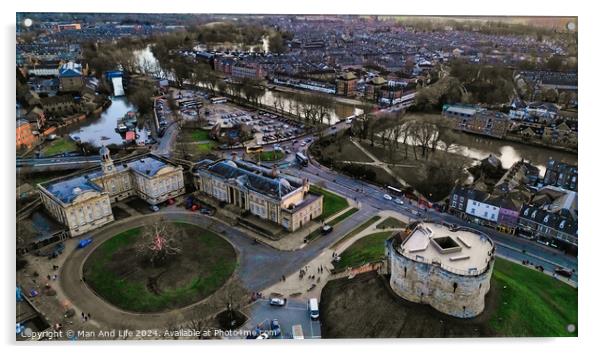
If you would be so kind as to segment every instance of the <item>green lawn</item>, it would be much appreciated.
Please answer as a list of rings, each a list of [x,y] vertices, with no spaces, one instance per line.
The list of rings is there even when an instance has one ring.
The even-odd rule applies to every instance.
[[[365,236],[355,242],[341,254],[340,253],[341,260],[335,264],[335,269],[341,269],[358,266],[371,262],[379,260],[384,256],[385,241],[393,233],[390,231],[384,231]]]
[[[359,210],[360,209],[355,208],[351,208],[351,209],[336,217],[336,218],[329,222],[329,225],[333,226],[339,223]]]
[[[263,161],[276,161],[281,159],[285,156],[284,152],[276,150],[271,150],[273,151],[264,151],[260,153],[260,160]]]
[[[188,229],[187,233],[191,239],[198,247],[198,252],[192,257],[203,259],[200,264],[205,265],[198,268],[198,275],[195,274],[191,281],[174,288],[167,289],[158,294],[150,291],[145,281],[129,279],[127,271],[114,272],[109,270],[111,262],[119,262],[115,257],[115,253],[134,246],[137,239],[141,235],[142,228],[134,228],[117,235],[106,241],[93,252],[84,266],[84,273],[86,280],[100,296],[122,309],[139,312],[152,312],[181,307],[199,300],[209,295],[222,286],[235,270],[236,266],[236,253],[229,243],[214,233],[189,224],[181,223],[174,223],[178,229]],[[131,263],[132,267],[137,267],[136,256],[132,255]],[[184,253],[178,256],[183,257]]]
[[[324,220],[349,206],[346,199],[338,195],[317,186],[313,185],[309,188],[311,193],[323,195],[323,210],[320,219]]]
[[[371,225],[376,222],[382,218],[378,215],[376,215],[366,221],[339,240],[332,246],[335,247],[342,243],[346,240],[358,234]]]
[[[208,154],[215,148],[216,144],[214,141],[210,141],[202,144],[198,144],[194,145],[195,153],[203,155]]]
[[[395,228],[405,228],[407,224],[393,217],[389,217],[383,221],[376,226],[376,227],[380,229]]]
[[[57,138],[56,140],[52,141],[43,148],[42,152],[44,156],[50,156],[62,153],[75,151],[78,150],[78,146],[73,140],[69,139],[61,138]]]
[[[570,333],[566,330],[568,324],[578,325],[578,290],[549,276],[503,259],[497,258],[495,262],[493,278],[499,288],[500,296],[498,307],[491,319],[489,324],[493,330],[503,336],[577,336],[577,331]]]
[[[195,129],[187,129],[183,130],[183,134],[184,133],[186,138],[188,138],[188,141],[205,141],[210,140],[209,134],[209,130]]]
[[[577,326],[578,320],[578,290],[550,276],[523,266],[500,258],[496,258],[492,279],[492,287],[496,288],[495,299],[488,298],[486,306],[496,306],[487,323],[494,335],[508,337],[544,337],[577,336],[577,331],[571,333],[567,331],[567,325],[572,324]],[[384,256],[385,250],[384,241],[393,233],[385,231],[369,235],[358,240],[341,254],[341,261],[335,265],[336,269],[343,269],[349,266],[357,266],[380,259]]]

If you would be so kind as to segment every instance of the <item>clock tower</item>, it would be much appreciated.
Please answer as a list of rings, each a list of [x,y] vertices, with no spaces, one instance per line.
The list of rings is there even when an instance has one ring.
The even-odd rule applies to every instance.
[[[99,153],[101,157],[101,163],[103,174],[110,174],[115,172],[115,168],[112,160],[110,156],[110,151],[107,147],[103,145],[99,151]]]

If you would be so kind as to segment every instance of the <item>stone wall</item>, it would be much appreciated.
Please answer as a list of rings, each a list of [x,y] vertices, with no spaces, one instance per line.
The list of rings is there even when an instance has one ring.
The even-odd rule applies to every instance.
[[[462,275],[453,273],[438,266],[409,259],[396,252],[389,244],[388,252],[390,277],[390,285],[394,292],[403,298],[412,302],[428,304],[439,311],[455,317],[466,318],[475,317],[483,311],[485,306],[485,296],[490,288],[490,280],[494,262],[492,258],[486,271],[478,275]]]

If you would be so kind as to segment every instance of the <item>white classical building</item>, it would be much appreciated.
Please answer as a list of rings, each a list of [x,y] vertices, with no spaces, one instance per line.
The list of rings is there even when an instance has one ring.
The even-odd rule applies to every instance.
[[[137,196],[152,205],[157,204],[184,193],[184,184],[182,167],[174,164],[168,160],[151,154],[115,162],[111,159],[109,150],[104,146],[100,150],[102,167],[58,178],[38,185],[42,202],[47,211],[58,221],[66,226],[72,236],[77,236],[90,231],[114,220],[111,207],[111,203],[133,196]]]
[[[249,161],[236,160],[204,160],[199,163],[194,173],[196,186],[198,190],[224,203],[231,204],[260,218],[280,225],[285,229],[292,232],[297,230],[322,215],[323,197],[309,192],[309,181],[287,175],[280,174],[276,169],[267,169]]]

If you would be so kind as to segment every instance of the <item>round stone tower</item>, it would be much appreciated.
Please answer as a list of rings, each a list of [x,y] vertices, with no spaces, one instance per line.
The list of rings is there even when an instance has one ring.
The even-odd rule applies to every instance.
[[[485,309],[485,297],[490,287],[490,280],[494,263],[495,246],[488,236],[478,231],[467,228],[450,226],[430,222],[428,223],[418,223],[409,234],[399,234],[387,241],[387,250],[388,266],[391,274],[390,285],[393,291],[404,299],[414,302],[428,304],[441,312],[455,317],[466,318],[475,317]]]

